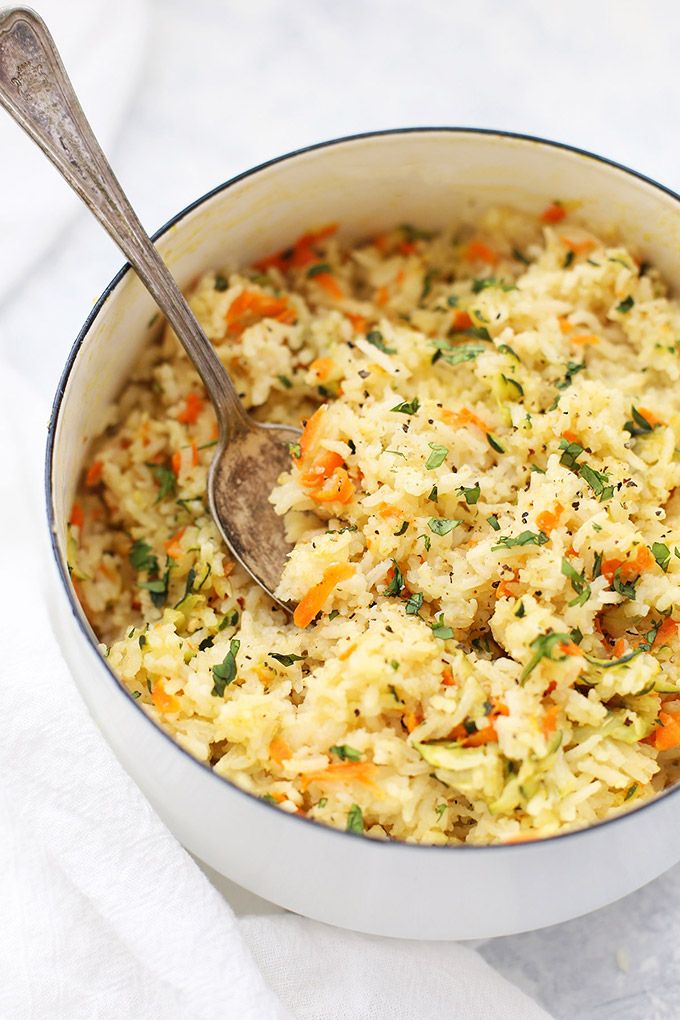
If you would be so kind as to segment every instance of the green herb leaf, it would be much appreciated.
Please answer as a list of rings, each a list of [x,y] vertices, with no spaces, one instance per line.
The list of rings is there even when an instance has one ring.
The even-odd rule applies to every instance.
[[[633,404],[631,407],[632,421],[627,421],[624,425],[624,430],[630,433],[631,436],[635,437],[648,434],[654,431],[654,427],[640,412]]]
[[[618,567],[615,572],[612,584],[613,589],[622,596],[632,601],[636,599],[636,593],[635,586],[640,577],[628,581],[624,581],[621,575],[621,567]]]
[[[512,247],[512,254],[515,259],[525,265],[530,265],[530,260],[516,247]]]
[[[399,537],[404,534],[408,529],[409,525],[409,521],[403,521],[398,531],[392,534],[396,537]]]
[[[364,833],[364,820],[361,808],[356,804],[352,804],[348,812],[346,826],[346,831],[356,833]]]
[[[300,442],[292,442],[288,444],[288,449],[290,453],[292,458],[297,459],[301,459],[302,454]]]
[[[137,540],[133,544],[129,552],[129,561],[133,568],[138,571],[146,570],[150,573],[154,573],[158,571],[158,559],[151,551],[151,546],[142,540]]]
[[[388,354],[396,354],[396,349],[387,346],[384,342],[382,333],[377,330],[371,330],[366,335],[366,340],[382,352]]]
[[[486,349],[482,346],[473,344],[448,345],[445,341],[436,341],[435,346],[437,347],[441,357],[447,364],[454,366],[474,359]]]
[[[630,311],[633,306],[634,306],[635,302],[632,296],[628,295],[627,297],[616,306],[616,311],[620,313],[624,314]]]
[[[434,637],[443,640],[448,640],[454,637],[454,630],[443,622],[443,613],[440,613],[436,620],[436,622],[431,625],[432,632]]]
[[[424,597],[422,593],[412,593],[409,597],[405,604],[405,608],[407,615],[417,615],[422,607]]]
[[[539,546],[544,544],[548,541],[548,537],[543,531],[535,532],[525,530],[517,536],[504,536],[498,539],[498,543],[492,547],[492,551],[504,548],[509,548],[533,544]]]
[[[579,474],[587,483],[598,498],[601,503],[613,497],[614,492],[614,486],[605,484],[609,481],[606,472],[600,472],[586,464],[579,466]]]
[[[317,263],[309,268],[306,274],[308,278],[313,278],[318,275],[332,272],[331,267],[329,263]]]
[[[575,254],[573,250],[569,250],[566,254],[563,263],[563,268],[569,268],[572,264],[574,262]]]
[[[404,586],[404,580],[397,562],[394,558],[392,561],[393,564],[394,574],[390,582],[383,592],[384,596],[393,597],[399,596]]]
[[[289,377],[280,373],[277,377],[285,389],[290,389],[293,387],[293,383]]]
[[[487,521],[495,531],[500,531],[500,525],[496,516],[497,515],[492,515],[487,518]]]
[[[438,820],[441,820],[443,813],[446,811],[447,805],[446,803],[440,803],[435,806],[435,812],[437,816]]]
[[[431,541],[430,537],[426,534],[422,534],[417,537],[423,539],[424,543],[425,551],[429,552],[431,548]]]
[[[464,497],[467,504],[470,505],[474,505],[478,502],[481,492],[479,483],[477,483],[472,487],[461,487],[457,490],[460,495]]]
[[[575,375],[586,368],[585,362],[578,363],[568,362],[564,379],[555,384],[558,390],[564,390],[571,386]]]
[[[162,578],[152,580],[144,582],[138,582],[138,586],[149,591],[152,603],[157,608],[162,608],[166,603],[168,591],[170,572],[169,567],[165,572]]]
[[[269,653],[269,657],[274,659],[284,666],[287,667],[291,666],[294,662],[300,661],[304,661],[304,657],[291,653],[287,654],[283,653]]]
[[[563,452],[560,458],[560,464],[575,472],[578,469],[577,460],[580,455],[584,452],[584,448],[577,442],[570,442],[562,438],[559,445]]]
[[[236,677],[237,673],[236,657],[240,647],[240,641],[233,638],[230,642],[230,648],[222,663],[214,666],[212,670],[214,683],[211,695],[223,698],[226,687],[231,684]]]
[[[430,501],[437,502],[438,500],[438,489],[437,485],[433,485],[433,486],[427,498],[429,502]]]
[[[517,290],[516,286],[512,284],[508,284],[501,280],[494,277],[486,277],[473,280],[472,287],[472,291],[476,294],[488,288],[496,287],[506,292]]]
[[[600,576],[601,576],[601,568],[603,556],[603,552],[597,552],[594,554],[593,569],[593,575],[592,573],[593,580]]]
[[[402,401],[389,410],[393,412],[403,413],[409,415],[415,414],[418,410],[420,406],[420,402],[418,396],[409,401]]]
[[[659,567],[665,572],[667,572],[671,554],[670,549],[664,543],[654,542],[650,548]]]
[[[487,432],[486,438],[491,448],[497,452],[502,454],[506,452],[505,449],[495,436]]]
[[[425,464],[426,469],[431,470],[440,466],[445,460],[448,454],[448,448],[438,444],[430,442],[428,445],[432,451]]]
[[[356,762],[361,760],[361,752],[348,745],[332,745],[328,752],[335,755],[343,761],[347,760]]]
[[[228,287],[228,282],[225,276],[220,273],[216,273],[214,283],[214,289],[220,292],[225,291]]]
[[[570,602],[568,606],[583,605],[587,602],[591,595],[591,590],[590,586],[583,575],[578,573],[567,559],[562,558],[561,570],[562,574],[570,580],[571,586],[578,596]]]
[[[146,465],[159,485],[159,490],[156,502],[158,502],[170,495],[175,495],[177,490],[177,480],[175,474],[167,464],[161,464],[147,463]]]
[[[551,633],[544,635],[539,635],[531,642],[530,647],[534,653],[520,675],[520,683],[524,683],[528,677],[545,657],[553,661],[561,661],[566,658],[566,654],[561,654],[555,659],[553,652],[556,646],[562,643],[571,643],[571,635],[563,633]]]
[[[428,528],[434,533],[440,536],[445,536],[462,523],[462,521],[457,519],[439,518],[433,518],[428,519]]]

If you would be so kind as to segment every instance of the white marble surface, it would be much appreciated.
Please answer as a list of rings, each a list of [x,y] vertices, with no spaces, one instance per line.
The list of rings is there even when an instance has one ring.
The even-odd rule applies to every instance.
[[[568,4],[539,0],[421,0],[416,4],[394,0],[155,0],[151,5],[147,61],[127,117],[110,156],[148,228],[155,229],[184,204],[232,174],[279,153],[326,138],[375,128],[425,124],[455,124],[496,127],[544,135],[595,150],[634,167],[676,188],[680,187],[678,130],[680,15],[673,0],[573,0]],[[645,889],[593,915],[548,930],[480,944],[484,957],[560,1018],[592,1020],[659,1020],[680,1017],[680,866]],[[12,362],[33,374],[47,407],[68,349],[92,303],[122,260],[96,223],[78,211],[67,229],[16,290],[0,304],[0,344],[12,350]],[[264,910],[264,904],[220,879],[218,884],[239,911]],[[31,169],[38,190],[53,172],[35,151]]]

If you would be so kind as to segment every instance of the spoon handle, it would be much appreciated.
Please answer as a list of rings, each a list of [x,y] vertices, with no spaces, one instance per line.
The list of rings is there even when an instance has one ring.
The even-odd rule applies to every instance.
[[[215,406],[222,438],[226,440],[252,426],[227,373],[195,318],[171,274],[145,231],[114,174],[81,108],[52,38],[42,19],[29,8],[10,8],[0,12],[0,103],[38,145],[101,223],[119,247],[168,320],[197,370]]]

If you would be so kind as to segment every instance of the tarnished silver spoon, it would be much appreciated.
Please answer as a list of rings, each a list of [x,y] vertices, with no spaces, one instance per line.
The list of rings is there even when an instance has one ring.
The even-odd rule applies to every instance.
[[[274,596],[291,545],[286,540],[282,518],[276,515],[268,499],[279,475],[290,465],[289,443],[297,441],[299,430],[287,425],[256,423],[246,412],[229,377],[166,266],[132,208],[103,153],[82,110],[50,34],[41,18],[29,8],[10,8],[0,12],[0,102],[43,151],[116,242],[173,329],[198,372],[214,406],[219,426],[219,439],[209,473],[208,493],[211,512],[222,536],[237,560],[280,606],[291,608]]]

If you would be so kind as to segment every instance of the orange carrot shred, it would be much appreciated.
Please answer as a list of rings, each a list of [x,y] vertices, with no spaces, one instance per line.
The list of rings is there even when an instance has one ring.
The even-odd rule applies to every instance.
[[[675,636],[679,625],[671,618],[666,618],[658,629],[653,640],[652,647],[656,647],[662,645]]]
[[[576,433],[568,429],[561,432],[561,437],[565,439],[570,443],[578,443],[578,437]]]
[[[491,266],[495,266],[499,260],[499,256],[497,252],[489,246],[483,242],[478,240],[473,240],[468,243],[463,253],[463,257],[469,261],[481,261]]]
[[[557,527],[561,515],[564,509],[560,503],[556,502],[552,511],[544,511],[537,516],[536,521],[538,527],[544,534],[549,536],[552,531]]]
[[[186,398],[184,408],[177,417],[178,421],[183,424],[195,424],[199,415],[203,408],[204,404],[203,397],[191,391]]]
[[[452,321],[453,329],[458,331],[462,331],[471,328],[473,324],[470,315],[466,312],[459,309],[453,313]]]
[[[169,557],[173,559],[178,559],[181,555],[182,552],[180,544],[181,539],[186,530],[186,527],[182,527],[168,540],[163,544]]]
[[[596,345],[600,343],[600,338],[594,334],[579,334],[571,337],[570,339],[572,343],[581,346]]]
[[[342,300],[344,296],[344,292],[332,274],[328,272],[320,272],[313,277],[314,282],[316,283],[329,294],[329,296],[336,300]]]
[[[335,364],[332,358],[326,357],[322,357],[314,360],[309,366],[310,370],[314,372],[318,380],[322,382],[326,380],[330,374]]]
[[[74,502],[72,506],[69,522],[72,526],[79,527],[83,526],[85,517],[82,507],[78,502]]]
[[[552,705],[545,712],[542,722],[542,731],[545,737],[547,737],[554,732],[557,726],[557,721],[559,713],[559,707],[556,705]]]
[[[277,764],[281,764],[286,759],[291,757],[292,753],[291,749],[285,740],[280,737],[275,737],[271,742],[269,746],[269,758]]]
[[[355,488],[350,478],[346,469],[342,467],[336,467],[331,475],[317,491],[309,493],[314,502],[325,503],[338,502],[344,504],[349,503],[354,494]]]
[[[665,423],[660,419],[651,411],[643,407],[638,407],[638,411],[652,427],[656,427]]]
[[[579,241],[573,240],[565,236],[561,236],[560,239],[563,244],[571,251],[575,254],[584,254],[592,250],[595,246],[595,242],[590,239],[584,239]]]
[[[300,481],[303,487],[308,488],[318,488],[331,476],[337,467],[341,467],[343,463],[343,458],[335,452],[321,449],[316,455],[307,469],[302,472],[300,476]]]
[[[302,629],[308,626],[322,609],[333,590],[338,584],[352,576],[355,572],[355,567],[350,564],[333,564],[325,571],[322,580],[308,591],[295,609],[293,618],[296,625]]]
[[[100,482],[102,477],[103,463],[101,460],[95,460],[90,467],[86,475],[85,481],[87,486],[91,488],[95,487]]]
[[[655,729],[651,735],[654,739],[654,747],[658,750],[662,751],[671,749],[680,745],[680,712],[667,712],[660,709],[658,716],[661,725]]]
[[[543,211],[540,217],[541,221],[548,224],[555,224],[560,222],[566,217],[566,211],[564,207],[558,200],[548,205]]]
[[[301,788],[304,793],[312,783],[325,784],[331,782],[358,782],[380,792],[380,789],[374,781],[376,766],[369,762],[334,762],[326,768],[301,774],[300,783]]]
[[[180,703],[176,696],[168,693],[165,689],[162,680],[158,680],[153,687],[151,695],[152,701],[157,710],[162,713],[174,713],[179,711],[180,707]]]

